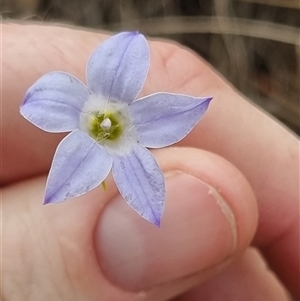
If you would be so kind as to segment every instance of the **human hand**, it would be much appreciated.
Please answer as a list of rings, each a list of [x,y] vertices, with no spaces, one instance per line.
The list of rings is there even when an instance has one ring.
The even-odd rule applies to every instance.
[[[3,25],[2,135],[3,163],[2,171],[3,217],[3,292],[4,300],[167,300],[199,284],[199,289],[182,296],[180,300],[214,300],[215,295],[226,290],[226,300],[239,300],[255,296],[257,300],[287,300],[279,282],[259,264],[261,258],[251,250],[245,252],[251,242],[260,249],[268,262],[294,295],[298,297],[299,253],[298,171],[299,147],[298,140],[275,122],[248,103],[202,61],[190,52],[173,45],[160,42],[151,42],[152,60],[148,79],[142,92],[144,95],[160,91],[183,93],[198,96],[214,95],[214,99],[207,114],[193,132],[181,142],[181,148],[167,148],[153,152],[166,175],[167,199],[161,230],[147,223],[131,210],[119,196],[112,180],[108,179],[106,193],[100,187],[83,196],[59,205],[42,206],[45,179],[55,148],[63,136],[42,132],[24,120],[19,114],[19,108],[28,87],[47,71],[59,70],[71,73],[84,81],[84,69],[89,56],[97,45],[108,36],[58,27],[19,25]],[[259,214],[259,222],[257,228],[257,206]]]

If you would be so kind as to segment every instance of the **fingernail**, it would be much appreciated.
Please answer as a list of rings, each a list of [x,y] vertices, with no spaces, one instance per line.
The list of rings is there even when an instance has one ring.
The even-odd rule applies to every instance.
[[[111,282],[127,290],[144,290],[168,281],[195,273],[213,266],[228,258],[235,248],[236,242],[236,229],[234,215],[226,202],[214,188],[195,177],[184,173],[179,172],[166,178],[166,207],[160,228],[148,223],[132,210],[120,196],[117,197],[106,206],[98,222],[95,233],[95,242],[97,254],[102,271]]]

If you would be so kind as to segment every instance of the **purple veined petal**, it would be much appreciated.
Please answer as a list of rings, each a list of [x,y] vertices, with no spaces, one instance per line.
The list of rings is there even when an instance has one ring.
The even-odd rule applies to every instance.
[[[88,86],[93,93],[102,95],[109,100],[121,101],[128,103],[132,102],[137,96],[143,87],[149,68],[150,54],[148,44],[144,36],[136,32],[123,32],[112,37],[105,41],[95,50],[90,59],[87,66],[87,80]]]
[[[125,156],[118,156],[114,157],[113,167],[112,171],[115,182],[122,196],[131,207],[145,219],[153,223],[158,226],[160,226],[160,222],[165,206],[165,188],[164,177],[153,156],[150,152],[138,143],[131,153]]]
[[[153,148],[159,148],[171,145],[183,139],[193,128],[203,116],[207,109],[212,97],[202,98],[177,94],[163,93],[156,93],[143,98],[137,101],[133,102],[130,106],[132,122],[139,135],[139,142],[146,147]]]
[[[61,72],[50,72],[41,77],[26,93],[24,102],[21,106],[20,111],[25,118],[38,127],[49,132],[67,132],[78,128],[79,120],[79,116],[85,102],[89,96],[89,92],[87,88],[83,83],[73,76],[67,73]]]
[[[46,187],[45,199],[44,204],[51,203],[58,203],[73,197],[79,196],[91,190],[99,185],[108,175],[112,166],[112,157],[103,149],[90,137],[85,133],[79,130],[75,130],[63,139],[59,145],[56,151],[49,174]]]

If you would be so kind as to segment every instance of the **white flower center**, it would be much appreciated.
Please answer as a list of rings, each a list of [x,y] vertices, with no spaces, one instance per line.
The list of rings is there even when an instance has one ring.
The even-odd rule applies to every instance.
[[[122,154],[131,150],[133,146],[137,143],[137,134],[131,123],[130,117],[129,106],[124,103],[110,101],[110,103],[101,96],[91,95],[85,104],[80,117],[80,124],[79,128],[88,134],[111,154]]]

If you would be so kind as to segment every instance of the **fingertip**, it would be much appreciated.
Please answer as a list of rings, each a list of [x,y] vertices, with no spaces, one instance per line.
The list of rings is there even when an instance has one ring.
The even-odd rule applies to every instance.
[[[215,154],[206,151],[193,148],[177,147],[173,147],[170,153],[165,149],[158,157],[158,161],[165,170],[179,169],[187,173],[200,179],[212,187],[226,202],[233,213],[236,220],[237,230],[237,253],[244,250],[252,240],[256,232],[258,221],[258,209],[255,195],[249,183],[244,175],[231,163],[225,159]]]

